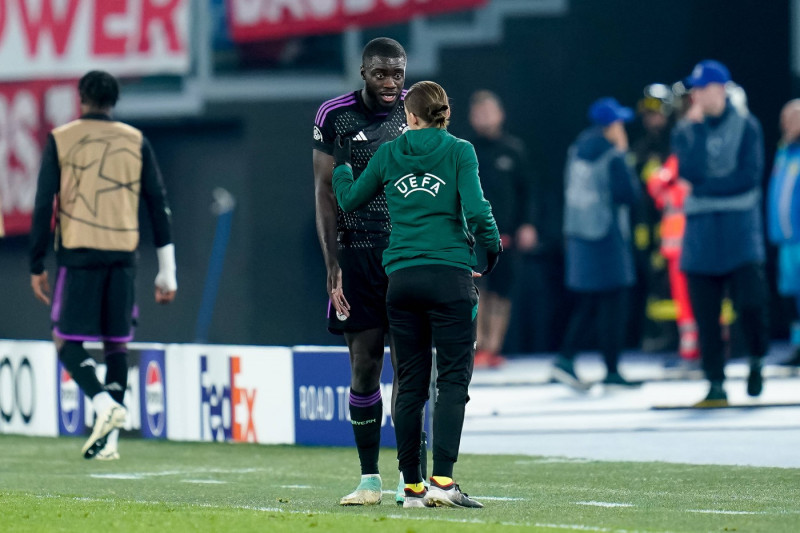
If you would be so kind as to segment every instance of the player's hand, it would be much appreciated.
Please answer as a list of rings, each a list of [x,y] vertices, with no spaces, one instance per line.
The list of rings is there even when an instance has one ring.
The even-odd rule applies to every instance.
[[[50,289],[47,272],[45,271],[40,274],[31,274],[31,286],[35,296],[38,300],[47,305],[52,304],[49,295]]]
[[[500,243],[498,251],[494,252],[487,251],[487,265],[481,275],[487,275],[491,273],[494,269],[498,263],[500,254],[503,252],[503,247]]]
[[[160,271],[156,277],[155,282],[155,302],[161,304],[167,304],[173,301],[176,295],[177,285],[175,270],[168,270],[166,271]]]
[[[156,303],[161,304],[167,304],[172,302],[175,298],[177,290],[168,291],[157,287],[155,289],[155,299]]]
[[[351,166],[351,139],[349,136],[344,138],[337,136],[334,141],[334,147],[333,151],[334,161],[334,167],[344,164]]]
[[[174,300],[178,286],[177,284],[175,260],[175,252],[174,245],[171,243],[161,247],[156,250],[158,260],[159,270],[155,279],[155,302],[161,304],[167,304]]]
[[[327,283],[327,287],[330,300],[339,318],[343,317],[346,318],[350,316],[350,306],[345,297],[342,286],[342,277],[341,270],[337,264],[329,268]]]

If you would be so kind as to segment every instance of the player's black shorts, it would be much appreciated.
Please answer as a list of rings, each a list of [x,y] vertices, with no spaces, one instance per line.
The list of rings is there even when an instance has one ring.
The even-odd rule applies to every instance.
[[[128,342],[133,339],[133,332],[138,311],[135,305],[135,267],[118,265],[86,268],[70,267],[60,267],[56,278],[51,315],[54,332],[57,336],[66,340],[91,341]]]
[[[386,293],[388,285],[388,278],[382,265],[383,248],[368,248],[364,249],[340,248],[338,255],[339,264],[342,272],[342,282],[344,295],[350,305],[350,316],[340,321],[332,304],[328,303],[328,328],[331,333],[340,334],[378,328],[388,329],[388,322],[386,310]]]

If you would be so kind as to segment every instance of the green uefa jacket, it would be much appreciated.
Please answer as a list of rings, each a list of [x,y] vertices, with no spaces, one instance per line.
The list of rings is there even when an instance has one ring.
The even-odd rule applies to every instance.
[[[488,201],[484,198],[478,173],[478,161],[473,147],[469,142],[459,139],[440,128],[426,128],[418,130],[409,130],[395,140],[380,146],[357,181],[353,179],[352,169],[347,165],[338,165],[333,171],[333,188],[339,204],[344,211],[351,211],[360,207],[381,191],[385,191],[392,227],[389,245],[383,255],[383,266],[388,274],[399,269],[419,265],[440,264],[472,269],[477,265],[473,246],[474,240],[488,250],[496,252],[500,246],[499,233]]]

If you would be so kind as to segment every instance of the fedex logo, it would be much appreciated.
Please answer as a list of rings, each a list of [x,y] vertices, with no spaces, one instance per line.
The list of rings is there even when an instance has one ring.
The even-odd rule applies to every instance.
[[[200,432],[202,440],[257,442],[254,413],[257,389],[241,387],[241,358],[235,355],[226,358],[223,372],[215,372],[213,361],[206,355],[201,355],[200,360],[200,386],[201,390],[200,417]]]

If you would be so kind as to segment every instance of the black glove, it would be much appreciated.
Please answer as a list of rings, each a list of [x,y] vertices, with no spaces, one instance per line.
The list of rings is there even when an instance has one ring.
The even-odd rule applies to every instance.
[[[351,162],[351,139],[349,136],[344,138],[337,136],[334,141],[333,150],[333,155],[335,163],[334,168],[340,165],[345,164],[352,167]]]
[[[497,252],[493,252],[487,251],[487,265],[485,269],[482,273],[482,275],[487,275],[491,273],[494,269],[499,261],[499,257],[503,250],[502,243],[500,243]]]

